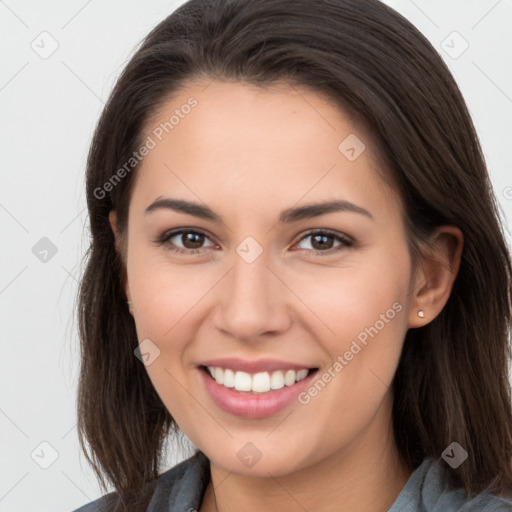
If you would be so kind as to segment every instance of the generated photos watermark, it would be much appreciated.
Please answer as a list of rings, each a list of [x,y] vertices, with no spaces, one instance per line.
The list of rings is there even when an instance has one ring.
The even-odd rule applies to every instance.
[[[379,319],[375,321],[373,325],[362,330],[351,343],[350,348],[341,355],[338,355],[334,363],[322,373],[306,391],[302,392],[298,395],[298,400],[301,404],[305,405],[310,403],[312,398],[318,395],[326,386],[330,382],[347,366],[352,359],[366,347],[369,341],[379,334],[385,327],[397,314],[403,310],[402,304],[396,301],[392,305],[385,313],[381,313]]]
[[[159,144],[164,138],[168,134],[198,105],[198,101],[193,97],[189,97],[187,102],[181,105],[179,109],[174,109],[174,114],[170,116],[168,120],[159,124],[147,137],[138,150],[133,152],[132,156],[120,167],[115,172],[102,186],[94,189],[93,193],[96,199],[100,200],[105,198],[121,181],[124,178]]]

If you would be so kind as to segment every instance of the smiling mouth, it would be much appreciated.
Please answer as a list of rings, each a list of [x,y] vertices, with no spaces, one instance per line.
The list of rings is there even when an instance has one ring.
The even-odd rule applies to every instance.
[[[226,388],[245,394],[258,394],[267,393],[270,391],[276,391],[285,387],[290,387],[303,380],[319,369],[315,368],[296,370],[279,370],[268,372],[249,373],[242,371],[237,371],[226,368],[207,366],[201,366],[201,368],[211,379],[216,381],[220,385]]]

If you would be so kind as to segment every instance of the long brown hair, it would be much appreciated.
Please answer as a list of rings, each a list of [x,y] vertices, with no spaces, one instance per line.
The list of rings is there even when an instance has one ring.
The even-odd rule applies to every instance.
[[[395,441],[402,459],[415,468],[426,457],[439,458],[446,447],[455,440],[469,453],[466,462],[446,474],[452,484],[473,495],[485,490],[500,493],[512,487],[512,418],[508,366],[511,353],[508,339],[511,317],[511,262],[501,229],[499,213],[476,133],[462,95],[446,65],[425,37],[398,13],[376,0],[189,0],[151,31],[119,77],[96,128],[88,157],[86,179],[91,241],[78,298],[81,368],[78,396],[78,427],[81,446],[102,484],[111,483],[119,494],[118,510],[134,510],[147,500],[160,469],[165,439],[178,429],[153,387],[142,363],[133,355],[138,342],[121,281],[123,267],[108,220],[109,211],[116,210],[120,233],[126,231],[128,206],[137,165],[123,173],[118,172],[142,145],[148,121],[174,93],[199,77],[263,85],[283,81],[328,95],[340,108],[362,122],[373,135],[375,146],[404,203],[412,257],[436,227],[445,223],[460,227],[464,237],[463,259],[449,299],[441,314],[426,326],[408,331],[393,385],[394,398],[393,417]]]

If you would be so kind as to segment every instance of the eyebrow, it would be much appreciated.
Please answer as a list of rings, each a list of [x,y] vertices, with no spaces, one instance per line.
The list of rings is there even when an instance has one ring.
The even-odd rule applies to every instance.
[[[281,212],[278,223],[281,224],[289,224],[300,220],[312,218],[334,212],[352,212],[364,215],[373,220],[373,217],[369,211],[348,201],[342,200],[327,201],[329,202],[313,203],[298,207],[285,209]],[[160,209],[167,209],[220,223],[223,222],[221,217],[207,206],[197,203],[181,199],[165,198],[159,197],[145,209],[145,215]]]

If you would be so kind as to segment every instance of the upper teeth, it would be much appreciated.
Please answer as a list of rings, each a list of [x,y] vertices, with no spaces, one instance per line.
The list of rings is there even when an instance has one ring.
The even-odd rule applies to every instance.
[[[241,371],[234,371],[230,369],[223,369],[219,367],[213,367],[207,366],[208,371],[218,384],[222,385],[229,388],[233,388],[238,391],[251,391],[259,393],[267,392],[270,390],[277,390],[287,386],[291,386],[297,382],[304,379],[308,375],[308,370],[304,369],[297,371],[293,370],[269,372],[260,372],[255,374],[251,374]]]

